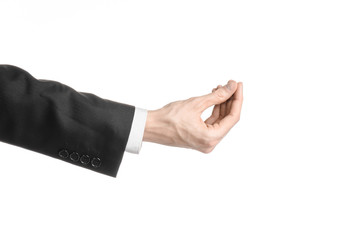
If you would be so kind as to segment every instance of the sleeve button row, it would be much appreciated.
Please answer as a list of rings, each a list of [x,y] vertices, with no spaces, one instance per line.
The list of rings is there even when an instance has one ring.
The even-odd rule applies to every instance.
[[[95,168],[97,168],[101,166],[101,162],[100,158],[96,157],[94,157],[93,156],[92,161],[89,155],[84,155],[80,156],[79,153],[75,152],[72,152],[70,155],[68,151],[69,150],[63,149],[61,150],[60,150],[58,154],[61,158],[65,159],[69,157],[71,161],[76,162],[79,160],[84,165],[86,165],[90,163],[91,162],[91,165]]]

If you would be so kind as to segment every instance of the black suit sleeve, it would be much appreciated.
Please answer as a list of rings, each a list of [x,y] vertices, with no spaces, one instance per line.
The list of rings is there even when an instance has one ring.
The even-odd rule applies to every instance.
[[[55,81],[36,79],[25,70],[11,65],[0,65],[0,141],[21,147],[44,154],[97,172],[116,177],[128,139],[136,107],[103,99],[92,94],[78,92],[67,86]]]

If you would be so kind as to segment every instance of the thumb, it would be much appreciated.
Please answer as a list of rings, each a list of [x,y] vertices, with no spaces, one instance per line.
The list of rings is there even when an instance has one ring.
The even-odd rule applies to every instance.
[[[218,104],[220,104],[226,101],[234,94],[237,89],[237,83],[233,80],[229,80],[227,84],[208,94],[203,96],[198,97],[201,103],[202,108],[201,110],[203,111],[212,106]]]

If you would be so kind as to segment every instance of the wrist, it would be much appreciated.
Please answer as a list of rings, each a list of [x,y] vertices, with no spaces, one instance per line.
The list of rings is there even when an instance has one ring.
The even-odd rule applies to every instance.
[[[167,134],[168,130],[167,129],[168,125],[164,115],[163,117],[159,110],[150,110],[152,111],[148,111],[143,137],[143,141],[150,142],[158,143],[159,144],[167,144]]]

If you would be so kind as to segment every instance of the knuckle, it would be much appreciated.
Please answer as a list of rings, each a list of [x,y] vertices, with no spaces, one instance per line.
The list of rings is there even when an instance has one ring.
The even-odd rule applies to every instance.
[[[222,89],[218,89],[220,90],[214,92],[214,93],[217,98],[224,99],[225,97],[225,93],[226,92],[222,91]]]
[[[206,149],[202,151],[203,153],[207,154],[211,152],[213,150],[208,149]]]
[[[206,149],[206,153],[210,153],[215,149],[216,145],[213,145],[207,148]]]
[[[206,151],[210,151],[217,145],[218,141],[216,140],[206,139],[208,140],[205,140],[203,141],[201,146],[203,147],[200,147]]]
[[[204,148],[200,151],[205,154],[211,153],[214,148],[208,147],[210,148]]]
[[[209,141],[208,137],[204,137],[200,139],[199,138],[199,143],[201,148],[204,149],[209,147]]]
[[[208,141],[205,146],[207,149],[214,147],[214,142],[212,141]]]
[[[209,147],[209,143],[208,139],[202,139],[200,142],[201,148],[205,148]]]
[[[230,116],[234,119],[234,123],[236,123],[240,121],[240,114],[236,115],[234,114],[230,114]]]
[[[203,104],[198,97],[189,97],[191,98],[187,99],[187,103],[190,104],[191,107],[196,110],[200,108],[202,105]]]
[[[194,104],[196,101],[196,97],[191,97],[183,101],[185,104],[194,105]]]
[[[199,148],[201,152],[206,153],[210,153],[216,146],[219,142],[220,142],[221,138],[218,134],[211,132],[205,132],[207,133],[203,133],[199,139]]]
[[[190,102],[194,102],[197,98],[195,97],[191,97],[187,100]]]

